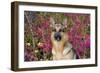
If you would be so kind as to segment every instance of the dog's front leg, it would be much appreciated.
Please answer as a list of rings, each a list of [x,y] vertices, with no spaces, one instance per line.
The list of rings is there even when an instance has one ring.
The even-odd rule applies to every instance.
[[[53,60],[61,60],[62,58],[62,54],[58,52],[54,52],[56,51],[53,49],[52,50]]]
[[[53,60],[56,60],[56,55],[55,57],[56,53],[55,51],[52,47],[52,50]]]

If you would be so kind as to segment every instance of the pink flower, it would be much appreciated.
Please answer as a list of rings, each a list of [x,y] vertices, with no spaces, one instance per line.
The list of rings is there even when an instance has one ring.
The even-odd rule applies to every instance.
[[[86,35],[85,40],[85,42],[86,48],[90,48],[90,35]]]

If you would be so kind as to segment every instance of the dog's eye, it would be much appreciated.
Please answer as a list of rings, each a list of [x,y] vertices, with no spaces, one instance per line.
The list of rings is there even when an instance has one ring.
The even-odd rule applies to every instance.
[[[56,29],[52,29],[53,32],[56,32]]]
[[[60,29],[59,32],[66,32],[66,28],[62,28],[64,29]]]
[[[59,32],[65,32],[64,29],[60,29]]]
[[[59,32],[62,32],[64,30],[60,29]]]

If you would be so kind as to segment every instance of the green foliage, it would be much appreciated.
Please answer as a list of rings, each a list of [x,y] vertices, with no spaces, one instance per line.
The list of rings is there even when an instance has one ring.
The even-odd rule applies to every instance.
[[[29,34],[24,37],[24,40],[26,43],[30,43],[32,47],[33,45],[32,36]]]

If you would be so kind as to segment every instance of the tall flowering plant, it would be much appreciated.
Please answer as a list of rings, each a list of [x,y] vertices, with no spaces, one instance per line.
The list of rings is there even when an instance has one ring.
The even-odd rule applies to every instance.
[[[69,36],[69,40],[72,44],[74,49],[75,49],[76,53],[79,58],[88,58],[90,55],[90,18],[89,14],[85,15],[87,14],[83,15],[85,14],[64,14],[67,16],[71,19],[72,26],[68,32]]]

